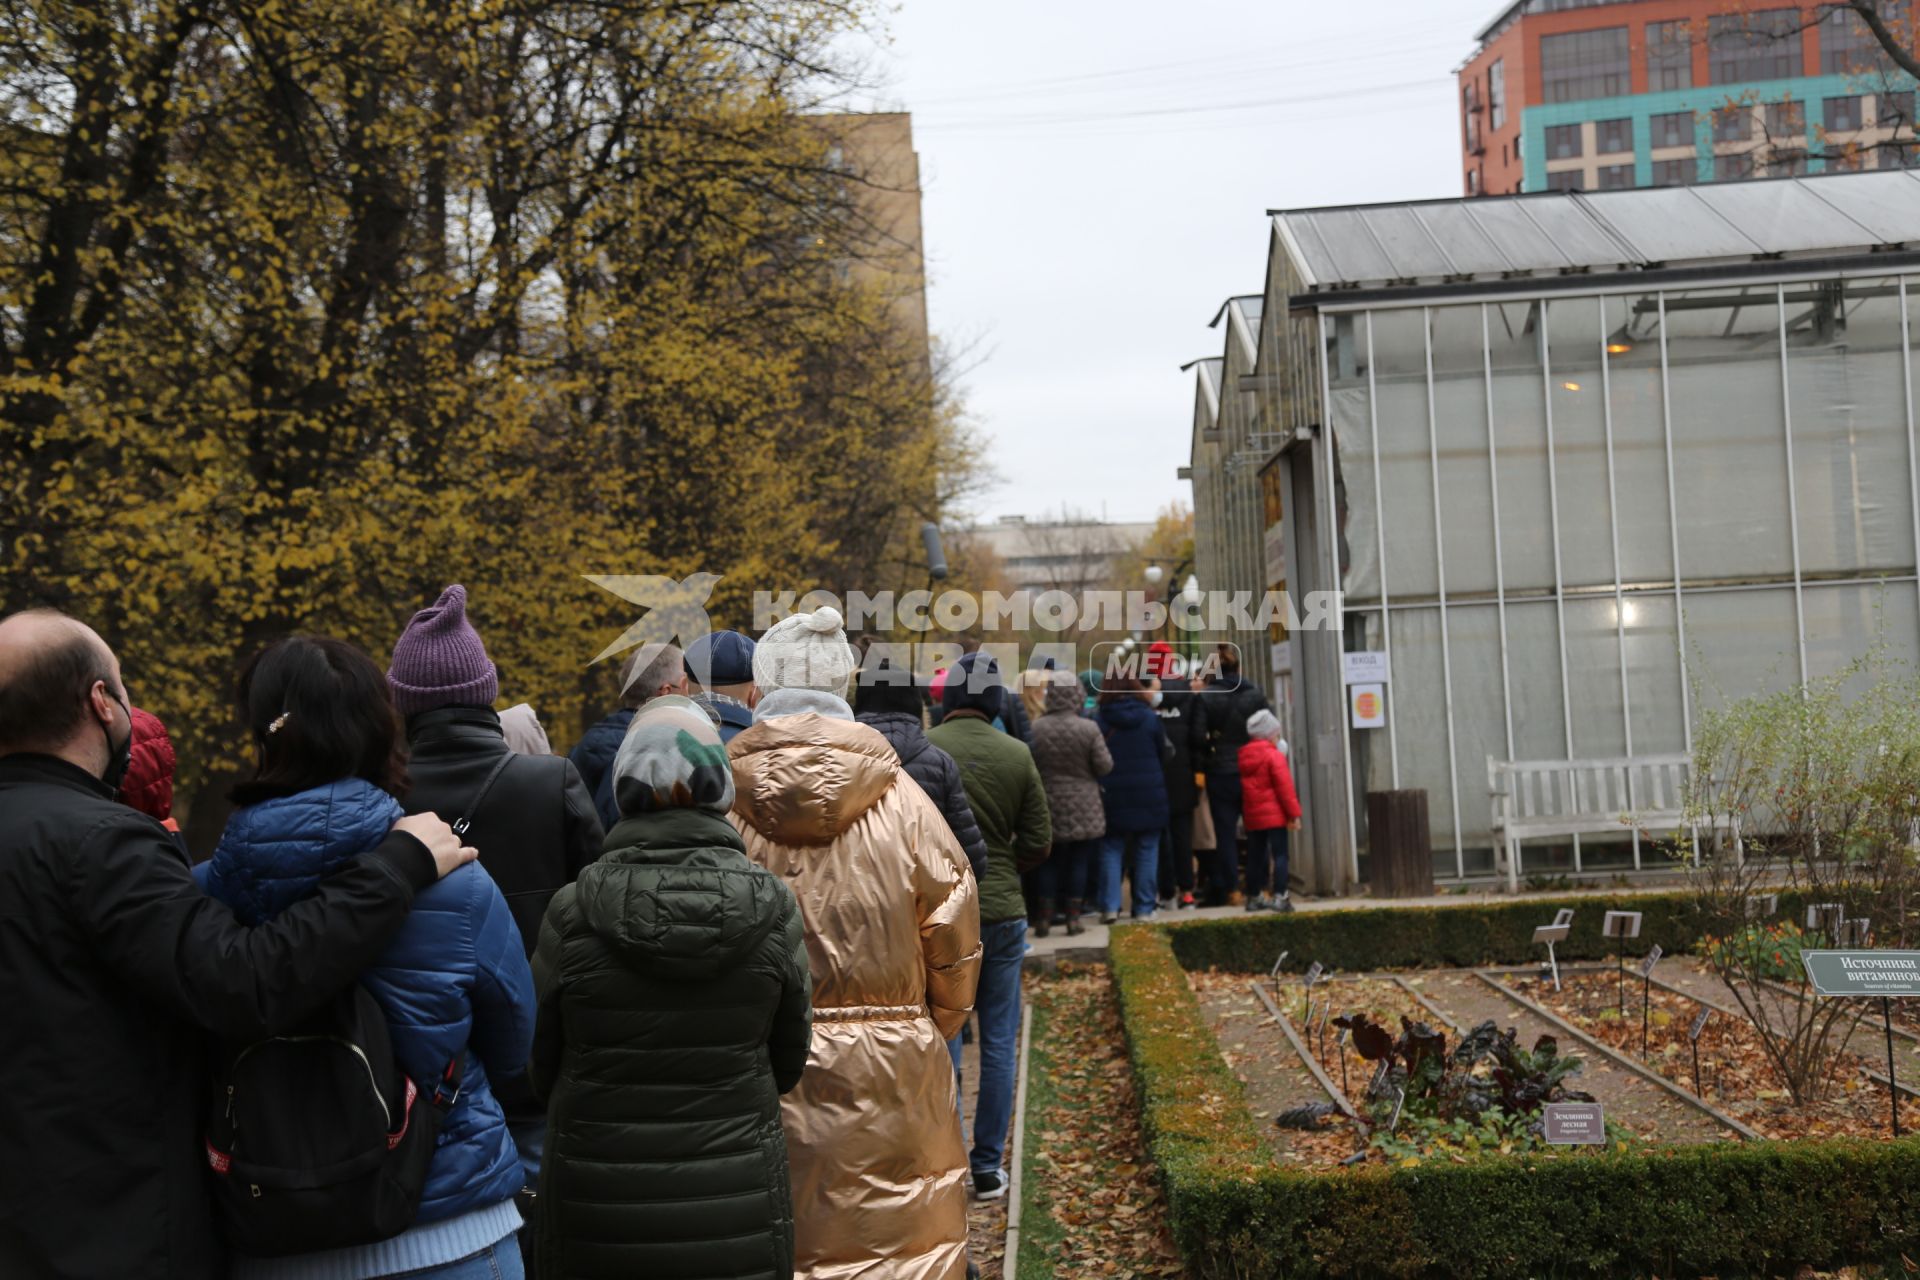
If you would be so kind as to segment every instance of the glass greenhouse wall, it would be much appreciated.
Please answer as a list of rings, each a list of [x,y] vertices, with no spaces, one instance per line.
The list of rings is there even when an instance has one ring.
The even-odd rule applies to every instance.
[[[1558,760],[1688,751],[1702,707],[1834,671],[1881,641],[1903,657],[1920,650],[1912,332],[1920,314],[1920,276],[1878,275],[1414,306],[1322,304],[1325,392],[1343,504],[1347,648],[1386,651],[1391,665],[1386,727],[1347,734],[1355,790],[1426,789],[1438,874],[1466,878],[1494,872],[1487,760]],[[1527,851],[1526,872],[1655,866],[1665,853],[1636,840],[1587,837]]]

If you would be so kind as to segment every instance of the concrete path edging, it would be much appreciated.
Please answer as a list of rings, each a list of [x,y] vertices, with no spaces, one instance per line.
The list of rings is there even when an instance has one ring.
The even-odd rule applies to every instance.
[[[1023,1174],[1028,1097],[1029,1056],[1032,1042],[1032,1003],[1028,1000],[1022,1003],[1021,1044],[1018,1065],[1013,1123],[1013,1141],[1009,1174],[1007,1221],[1002,1266],[1003,1280],[1014,1280],[1017,1272],[1022,1213],[1021,1209],[1024,1180]]]

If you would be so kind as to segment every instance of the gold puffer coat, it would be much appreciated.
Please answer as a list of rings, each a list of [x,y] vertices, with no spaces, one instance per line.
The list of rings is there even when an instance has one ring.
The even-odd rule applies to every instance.
[[[797,1276],[815,1280],[961,1280],[966,1264],[966,1160],[957,1119],[953,1069],[944,1041],[959,1030],[973,1004],[981,959],[977,889],[965,859],[941,813],[904,771],[886,740],[870,727],[809,712],[763,720],[735,737],[729,748],[737,788],[732,816],[751,858],[783,878],[796,895],[804,922],[813,986],[812,1048],[801,1084],[781,1100],[790,1156]]]

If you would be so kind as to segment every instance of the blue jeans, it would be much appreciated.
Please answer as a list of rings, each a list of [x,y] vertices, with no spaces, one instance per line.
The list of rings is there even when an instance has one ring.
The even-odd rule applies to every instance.
[[[980,1058],[979,1089],[974,1116],[974,1140],[969,1159],[970,1169],[977,1174],[1001,1171],[1012,1117],[1021,1015],[1021,971],[1026,948],[1026,919],[984,924],[981,929],[983,957],[975,1004]],[[960,1063],[961,1039],[956,1035],[948,1045],[957,1072]]]
[[[1099,856],[1099,904],[1103,912],[1118,914],[1121,904],[1121,881],[1123,865],[1131,875],[1133,914],[1138,917],[1150,916],[1157,906],[1158,850],[1162,832],[1156,830],[1143,832],[1109,833],[1101,841]]]
[[[486,1250],[457,1261],[406,1273],[392,1280],[524,1280],[525,1273],[522,1255],[516,1237],[509,1235]]]
[[[1048,859],[1034,871],[1036,896],[1051,911],[1057,907],[1064,909],[1066,902],[1083,902],[1092,896],[1091,874],[1097,857],[1099,840],[1056,842]]]
[[[1274,896],[1284,895],[1288,890],[1289,866],[1289,829],[1283,828],[1247,831],[1247,883],[1249,896],[1268,892],[1269,883]]]

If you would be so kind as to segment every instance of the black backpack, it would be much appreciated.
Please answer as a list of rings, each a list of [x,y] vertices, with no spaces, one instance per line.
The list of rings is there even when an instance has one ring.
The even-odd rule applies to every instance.
[[[364,987],[356,983],[288,1034],[249,1043],[221,1055],[205,1142],[216,1211],[229,1247],[251,1257],[284,1256],[376,1242],[400,1234],[414,1221],[441,1123],[458,1097],[462,1065],[456,1055],[428,1096],[395,1062],[383,1009]]]

